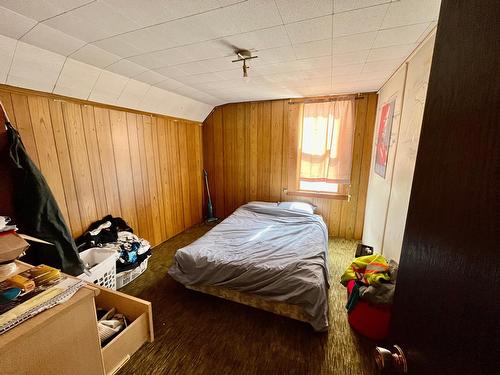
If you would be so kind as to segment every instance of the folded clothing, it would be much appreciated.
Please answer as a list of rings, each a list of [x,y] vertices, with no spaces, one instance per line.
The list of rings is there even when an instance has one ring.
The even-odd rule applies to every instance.
[[[128,326],[126,317],[122,314],[116,313],[116,309],[114,307],[103,314],[101,309],[97,309],[97,315],[99,319],[97,325],[101,346],[105,346],[108,342],[120,332]]]

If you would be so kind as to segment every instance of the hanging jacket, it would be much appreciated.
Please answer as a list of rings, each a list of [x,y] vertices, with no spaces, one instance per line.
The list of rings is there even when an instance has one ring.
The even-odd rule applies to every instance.
[[[37,264],[45,264],[59,269],[71,275],[80,275],[83,271],[83,264],[76,250],[76,246],[55,199],[45,179],[37,167],[32,161],[27,153],[18,133],[10,123],[6,123],[9,142],[9,158],[13,168],[15,221],[22,233],[44,240],[54,245],[41,245],[33,242],[27,252],[26,261]]]
[[[370,285],[379,284],[382,280],[389,281],[390,277],[388,273],[389,265],[384,257],[379,254],[374,254],[372,255],[364,256],[356,258],[346,270],[341,278],[341,282],[345,287],[349,280],[356,280],[366,285]]]

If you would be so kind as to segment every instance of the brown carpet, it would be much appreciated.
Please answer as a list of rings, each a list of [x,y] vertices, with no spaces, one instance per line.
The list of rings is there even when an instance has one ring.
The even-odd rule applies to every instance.
[[[186,289],[168,276],[167,270],[177,249],[191,243],[211,228],[202,224],[185,232],[155,248],[147,271],[120,291],[151,301],[153,305],[155,341],[144,345],[120,371],[119,375],[132,374],[344,374],[376,374],[372,358],[373,344],[361,338],[351,331],[347,322],[345,309],[346,295],[345,288],[338,283],[339,277],[352,258],[355,250],[356,242],[339,239],[330,239],[329,256],[331,278],[330,301],[330,328],[328,333],[315,333],[308,324]]]

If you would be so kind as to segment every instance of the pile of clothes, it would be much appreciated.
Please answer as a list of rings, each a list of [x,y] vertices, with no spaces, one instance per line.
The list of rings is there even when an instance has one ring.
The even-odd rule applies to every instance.
[[[341,278],[341,282],[345,287],[351,279],[355,282],[346,307],[350,311],[354,308],[359,298],[377,304],[392,304],[397,276],[398,264],[392,260],[388,262],[381,254],[375,254],[356,258],[346,270]]]
[[[146,259],[151,255],[150,246],[148,241],[140,238],[133,233],[133,229],[121,218],[108,215],[102,219],[92,223],[86,231],[75,241],[79,252],[96,247],[114,248],[117,252],[117,257],[116,272],[118,273],[130,270],[136,268]]]
[[[355,331],[368,338],[377,341],[385,339],[388,334],[391,315],[391,308],[393,300],[398,267],[398,264],[392,260],[388,262],[382,255],[375,253],[371,255],[357,257],[346,270],[341,278],[341,283],[347,288],[348,296],[346,307],[348,311],[348,322]]]

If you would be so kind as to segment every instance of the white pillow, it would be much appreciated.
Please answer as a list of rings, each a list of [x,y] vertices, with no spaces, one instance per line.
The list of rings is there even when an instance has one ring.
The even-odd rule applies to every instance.
[[[288,210],[303,212],[311,214],[314,214],[314,212],[317,207],[309,203],[303,202],[279,202],[278,205],[281,208]]]

